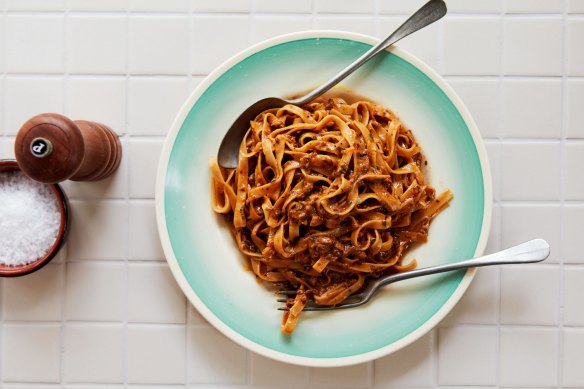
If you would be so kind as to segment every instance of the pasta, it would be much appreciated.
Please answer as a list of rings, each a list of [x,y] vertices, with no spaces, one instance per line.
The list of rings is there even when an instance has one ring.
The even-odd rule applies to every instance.
[[[404,264],[403,256],[413,244],[427,241],[430,222],[454,197],[449,189],[436,196],[436,190],[425,182],[423,171],[427,163],[411,131],[405,127],[391,110],[365,100],[349,104],[339,97],[318,99],[303,107],[289,105],[263,112],[253,121],[240,147],[238,169],[221,169],[215,161],[211,162],[212,190],[212,205],[215,212],[225,215],[240,250],[249,260],[250,267],[256,277],[280,290],[296,289],[296,295],[289,298],[282,320],[281,332],[291,334],[307,301],[312,298],[318,304],[337,305],[354,293],[358,292],[368,279],[416,268],[416,259]]]

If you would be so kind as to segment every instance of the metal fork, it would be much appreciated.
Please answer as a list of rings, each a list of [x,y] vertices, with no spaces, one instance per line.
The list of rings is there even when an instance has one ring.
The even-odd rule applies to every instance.
[[[543,239],[535,239],[510,248],[488,255],[452,263],[428,267],[391,275],[373,280],[368,283],[361,292],[350,296],[340,304],[333,306],[319,305],[310,299],[302,311],[322,311],[344,309],[356,307],[366,303],[383,287],[389,284],[404,280],[434,274],[476,267],[509,264],[519,264],[539,262],[544,260],[549,256],[550,250],[549,244]],[[290,297],[287,298],[280,298],[277,302],[287,302],[288,298],[295,295],[297,291],[281,291],[278,294]],[[288,307],[280,307],[279,310],[288,310]]]

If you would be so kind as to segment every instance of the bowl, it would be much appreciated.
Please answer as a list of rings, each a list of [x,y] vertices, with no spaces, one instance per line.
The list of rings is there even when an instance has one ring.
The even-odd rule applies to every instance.
[[[174,276],[185,294],[198,311],[216,328],[235,342],[268,358],[299,365],[325,367],[350,365],[369,361],[399,350],[428,332],[450,311],[466,290],[476,271],[471,270],[420,278],[388,286],[368,304],[359,308],[328,312],[305,312],[291,337],[281,334],[279,328],[281,317],[274,294],[258,283],[252,273],[248,271],[225,222],[211,210],[209,160],[215,157],[222,138],[236,117],[253,102],[268,96],[289,96],[309,90],[323,83],[379,41],[375,38],[353,33],[333,31],[309,31],[276,37],[253,46],[226,61],[201,82],[180,109],[168,133],[159,162],[156,187],[156,207],[158,228],[165,255]],[[435,71],[411,54],[396,47],[381,53],[342,83],[340,88],[370,99],[393,110],[412,131],[422,147],[429,164],[426,175],[438,192],[448,187],[455,193],[451,205],[433,221],[428,242],[409,252],[408,256],[417,258],[419,268],[479,256],[485,247],[490,226],[492,193],[488,160],[482,140],[470,113],[452,89]]]
[[[40,269],[50,262],[57,254],[66,240],[69,223],[69,205],[67,196],[58,184],[45,184],[49,186],[57,201],[60,214],[60,224],[56,239],[50,248],[44,256],[34,261],[24,265],[17,266],[13,266],[0,263],[0,277],[15,277],[27,275]],[[15,160],[0,160],[0,174],[7,172],[22,171]]]

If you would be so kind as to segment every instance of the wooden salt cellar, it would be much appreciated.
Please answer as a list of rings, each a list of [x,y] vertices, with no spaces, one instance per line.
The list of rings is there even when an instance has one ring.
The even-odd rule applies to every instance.
[[[17,135],[15,145],[15,156],[22,171],[34,180],[46,183],[57,183],[68,179],[76,181],[96,181],[101,180],[113,174],[120,164],[122,153],[121,145],[117,135],[108,127],[99,123],[82,120],[73,121],[62,115],[54,113],[46,113],[35,116],[24,123]]]

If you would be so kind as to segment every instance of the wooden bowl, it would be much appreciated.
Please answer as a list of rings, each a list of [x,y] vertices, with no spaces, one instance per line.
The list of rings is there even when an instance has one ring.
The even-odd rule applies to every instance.
[[[44,257],[25,265],[15,266],[6,265],[0,263],[0,277],[14,277],[23,276],[38,270],[47,264],[56,256],[66,239],[69,224],[70,210],[68,199],[61,187],[57,184],[45,184],[49,185],[57,200],[60,214],[60,225],[57,237],[55,241]],[[15,171],[22,171],[15,160],[0,160],[0,173]]]

